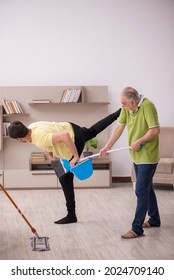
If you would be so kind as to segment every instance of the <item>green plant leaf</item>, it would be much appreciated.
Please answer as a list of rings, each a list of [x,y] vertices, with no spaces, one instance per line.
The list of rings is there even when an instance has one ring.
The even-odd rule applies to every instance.
[[[91,149],[89,148],[93,148],[96,149],[98,146],[98,142],[97,138],[93,138],[89,140],[85,143],[86,150],[88,151]]]

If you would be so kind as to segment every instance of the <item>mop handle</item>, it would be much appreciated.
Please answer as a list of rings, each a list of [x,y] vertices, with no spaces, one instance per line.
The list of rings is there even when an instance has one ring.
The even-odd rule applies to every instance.
[[[124,150],[131,149],[131,146],[127,146],[127,147],[118,148],[110,150],[107,151],[108,154],[114,152]],[[79,162],[84,161],[84,160],[96,157],[100,155],[100,153],[96,153],[96,154],[91,155],[80,159]],[[144,144],[142,144],[141,143],[140,148],[142,148],[146,145]]]
[[[123,150],[131,149],[131,148],[129,145],[128,147],[124,147],[110,150],[107,151],[107,153],[110,153]],[[96,154],[91,155],[80,159],[79,162],[84,161],[84,160],[96,157],[100,155],[100,153],[96,153]]]
[[[3,186],[0,184],[0,186],[3,191],[15,207],[18,211],[19,213],[31,229],[31,230],[39,239],[39,236],[36,231],[32,226],[24,215],[18,207],[14,201]]]

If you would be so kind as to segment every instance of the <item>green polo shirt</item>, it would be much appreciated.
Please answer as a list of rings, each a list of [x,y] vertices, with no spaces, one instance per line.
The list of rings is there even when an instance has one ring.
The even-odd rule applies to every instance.
[[[145,135],[149,129],[155,127],[159,126],[157,110],[152,102],[146,98],[145,97],[141,103],[140,101],[140,105],[134,113],[129,112],[129,110],[123,108],[118,119],[118,123],[122,125],[126,125],[128,130],[128,138],[129,146],[138,139]],[[131,151],[130,149],[131,156],[134,163],[139,164],[157,163],[159,159],[159,137],[157,136],[150,141],[144,144],[146,145],[138,151]]]

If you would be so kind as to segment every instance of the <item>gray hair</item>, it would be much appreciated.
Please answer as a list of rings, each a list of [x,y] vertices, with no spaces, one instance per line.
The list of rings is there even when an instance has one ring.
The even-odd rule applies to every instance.
[[[141,97],[137,90],[131,87],[127,87],[125,88],[124,88],[122,92],[122,96],[125,96],[127,101],[132,101],[139,102]]]

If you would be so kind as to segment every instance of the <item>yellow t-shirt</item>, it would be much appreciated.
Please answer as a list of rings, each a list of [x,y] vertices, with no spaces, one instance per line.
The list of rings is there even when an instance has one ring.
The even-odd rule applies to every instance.
[[[27,127],[32,131],[31,137],[32,141],[31,143],[45,151],[54,153],[61,157],[69,160],[72,156],[72,154],[67,146],[63,143],[58,143],[54,145],[53,146],[52,140],[52,136],[54,133],[58,133],[63,131],[67,131],[69,134],[73,142],[74,142],[74,132],[71,124],[67,122],[57,122],[59,123],[53,122],[40,121],[32,123]]]

